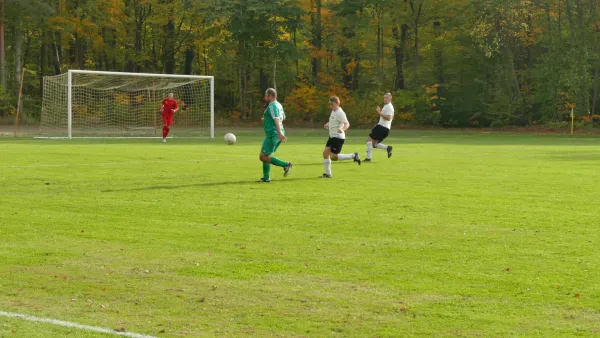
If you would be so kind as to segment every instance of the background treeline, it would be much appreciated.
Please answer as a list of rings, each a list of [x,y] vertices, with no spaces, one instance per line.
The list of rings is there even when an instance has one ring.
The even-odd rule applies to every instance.
[[[384,91],[392,91],[399,118],[410,124],[470,127],[528,126],[538,124],[559,126],[566,124],[573,107],[580,127],[600,124],[598,92],[600,69],[600,0],[201,0],[0,0],[0,116],[7,122],[15,113],[21,69],[26,67],[23,116],[31,122],[39,118],[42,94],[41,77],[76,69],[216,75],[216,111],[220,120],[256,120],[262,110],[262,92],[269,86],[277,87],[291,122],[308,123],[322,121],[327,115],[326,98],[333,93],[339,96],[353,123],[373,123],[373,107],[381,102]]]

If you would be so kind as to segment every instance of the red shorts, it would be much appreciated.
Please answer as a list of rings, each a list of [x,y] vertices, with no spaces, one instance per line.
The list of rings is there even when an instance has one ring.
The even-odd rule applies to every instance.
[[[167,113],[168,112],[163,112],[162,115],[163,124],[165,125],[172,126],[173,124],[173,120],[174,114],[173,112]]]

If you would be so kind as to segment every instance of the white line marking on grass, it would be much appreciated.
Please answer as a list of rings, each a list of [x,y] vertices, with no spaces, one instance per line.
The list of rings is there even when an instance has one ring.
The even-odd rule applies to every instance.
[[[106,328],[99,327],[86,325],[70,322],[47,318],[37,317],[19,313],[14,313],[10,312],[0,311],[0,316],[14,318],[22,319],[27,321],[36,322],[46,323],[54,325],[84,330],[110,334],[128,337],[139,338],[156,338],[155,336],[151,336],[142,334],[127,332],[119,332]]]

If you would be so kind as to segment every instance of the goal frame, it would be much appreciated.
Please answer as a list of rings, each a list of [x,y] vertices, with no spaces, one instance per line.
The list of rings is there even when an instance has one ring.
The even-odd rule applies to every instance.
[[[72,98],[73,78],[73,74],[87,74],[110,75],[142,77],[167,78],[177,78],[200,79],[206,79],[210,80],[210,139],[214,139],[214,127],[215,123],[214,108],[214,76],[198,75],[165,74],[143,73],[122,72],[108,71],[75,70],[67,70],[67,94],[68,134],[67,139],[73,139],[72,130]]]

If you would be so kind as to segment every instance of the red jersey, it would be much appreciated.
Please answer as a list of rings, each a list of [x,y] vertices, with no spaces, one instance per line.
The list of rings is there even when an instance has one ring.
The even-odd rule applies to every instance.
[[[178,108],[178,104],[176,100],[174,99],[165,98],[164,100],[163,98],[162,104],[164,108],[163,112],[167,114],[171,114],[175,112],[173,111]]]

